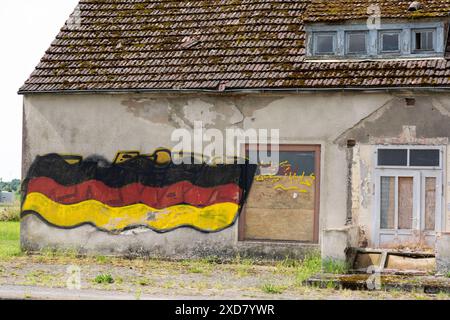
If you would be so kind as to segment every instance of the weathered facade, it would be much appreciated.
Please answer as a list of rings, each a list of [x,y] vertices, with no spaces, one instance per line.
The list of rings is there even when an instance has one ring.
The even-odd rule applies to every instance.
[[[442,251],[450,229],[449,139],[450,135],[450,63],[443,52],[442,57],[376,60],[310,60],[306,55],[307,36],[303,23],[334,23],[368,17],[362,13],[353,17],[336,15],[336,21],[321,20],[320,1],[224,1],[207,5],[202,2],[139,1],[128,3],[113,1],[80,1],[80,25],[70,28],[67,24],[22,90],[24,102],[23,176],[28,177],[23,206],[22,243],[25,249],[38,250],[46,247],[75,248],[83,252],[126,255],[131,254],[178,257],[245,254],[277,257],[298,256],[321,247],[326,256],[342,259],[349,247],[437,247]],[[185,197],[189,191],[183,190],[184,198],[170,204],[191,204],[193,218],[164,222],[167,205],[155,208],[170,192],[158,190],[152,206],[143,198],[127,201],[131,191],[116,191],[132,182],[160,188],[161,184],[143,183],[144,175],[127,180],[122,176],[127,168],[115,161],[112,168],[122,173],[112,184],[107,178],[111,164],[98,159],[114,160],[119,152],[134,150],[142,155],[164,148],[175,147],[170,135],[178,128],[193,131],[195,122],[201,122],[205,129],[217,129],[225,135],[227,129],[280,129],[280,159],[290,165],[272,178],[254,175],[248,196],[236,199],[217,189],[207,202]],[[77,161],[65,158],[72,167],[93,156],[97,159],[95,173],[69,179],[71,168],[50,180],[51,168],[30,171],[36,161],[49,154],[80,156]],[[446,1],[430,1],[422,15],[408,13],[408,1],[401,2],[406,8],[384,1],[382,7],[388,19],[433,19],[444,23],[446,45],[448,30],[446,18],[450,4]],[[232,218],[236,211],[239,206],[237,217],[224,222],[224,212],[230,208]],[[192,187],[212,188],[196,179]],[[244,143],[234,156],[242,156],[247,148]],[[143,211],[144,221],[129,217]],[[149,206],[128,211],[122,209],[145,204]],[[109,197],[120,197],[120,204],[114,204]],[[230,204],[225,209],[211,209],[225,203]],[[223,182],[214,184],[214,188],[226,186]],[[198,27],[205,33],[193,32]]]

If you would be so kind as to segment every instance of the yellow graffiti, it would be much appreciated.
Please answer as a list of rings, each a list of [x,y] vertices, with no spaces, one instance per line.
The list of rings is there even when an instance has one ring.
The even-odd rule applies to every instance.
[[[256,182],[265,182],[270,183],[274,185],[273,189],[283,191],[294,191],[302,193],[308,193],[308,190],[303,189],[302,187],[312,187],[316,177],[314,173],[308,176],[306,176],[305,172],[302,172],[302,175],[292,172],[292,165],[288,161],[284,161],[279,164],[279,167],[284,169],[284,175],[258,175],[254,178]],[[283,184],[278,184],[282,179],[288,177],[290,184],[294,184],[294,186],[287,186]]]
[[[287,187],[281,184],[274,186],[274,190],[291,191],[298,191],[302,193],[306,193],[309,191],[300,188],[300,187],[295,186],[289,187]]]
[[[68,228],[75,227],[85,223],[91,223],[101,229],[110,231],[121,230],[134,226],[140,225],[147,226],[157,231],[165,231],[174,229],[183,226],[190,226],[206,232],[212,232],[221,230],[232,225],[238,213],[239,205],[232,203],[222,203],[203,208],[198,208],[187,205],[178,205],[161,210],[155,209],[143,204],[139,204],[118,208],[108,206],[100,202],[93,200],[71,205],[63,205],[55,202],[40,193],[32,193],[27,196],[23,206],[23,212],[33,211],[37,213],[44,219],[51,224],[56,226]]]
[[[274,183],[279,182],[281,179],[282,178],[278,176],[266,175],[259,175],[255,177],[255,181],[260,182],[264,182],[268,181]]]
[[[119,164],[124,163],[129,160],[137,157],[141,154],[140,153],[139,151],[119,151],[116,156],[115,160],[114,161],[115,164]]]

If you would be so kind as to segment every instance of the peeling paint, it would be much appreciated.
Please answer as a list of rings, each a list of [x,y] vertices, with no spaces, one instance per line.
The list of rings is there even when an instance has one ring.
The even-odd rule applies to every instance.
[[[382,143],[384,138],[400,138],[393,140],[386,140],[386,143],[420,143],[420,139],[439,138],[450,138],[450,111],[435,99],[428,96],[416,97],[416,102],[414,106],[409,106],[404,98],[394,98],[366,118],[362,120],[352,128],[339,137],[336,141],[342,145],[349,139],[354,139],[359,143]],[[414,129],[417,140],[412,141],[412,135],[414,135]],[[410,134],[405,134],[405,127],[410,130]],[[429,143],[429,140],[423,140],[423,143]]]

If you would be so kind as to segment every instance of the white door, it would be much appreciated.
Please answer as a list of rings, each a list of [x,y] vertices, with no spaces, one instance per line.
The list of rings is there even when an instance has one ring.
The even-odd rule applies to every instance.
[[[380,247],[434,247],[436,232],[442,231],[442,203],[443,199],[442,188],[442,166],[421,168],[411,165],[410,157],[407,153],[406,166],[394,168],[379,167],[375,171],[375,197],[376,201],[374,235],[375,244]],[[400,153],[397,148],[396,152]]]

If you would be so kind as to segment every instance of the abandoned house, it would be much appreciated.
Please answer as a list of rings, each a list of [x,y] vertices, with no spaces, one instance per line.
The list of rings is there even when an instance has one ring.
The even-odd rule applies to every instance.
[[[298,257],[313,250],[321,250],[324,257],[345,260],[351,248],[421,251],[437,255],[441,265],[450,264],[450,83],[449,0],[398,1],[338,0],[237,0],[185,1],[159,0],[82,0],[19,92],[24,98],[23,154],[22,247],[35,251],[46,247],[75,248],[87,252],[124,255],[131,254],[177,257],[248,255],[284,257],[288,255]],[[199,121],[204,129],[279,129],[280,169],[270,176],[260,175],[260,169],[246,163],[242,165],[224,164],[174,165],[169,151],[176,145],[171,136],[177,128],[192,132]],[[248,142],[236,149],[236,157],[258,150],[258,144]]]

